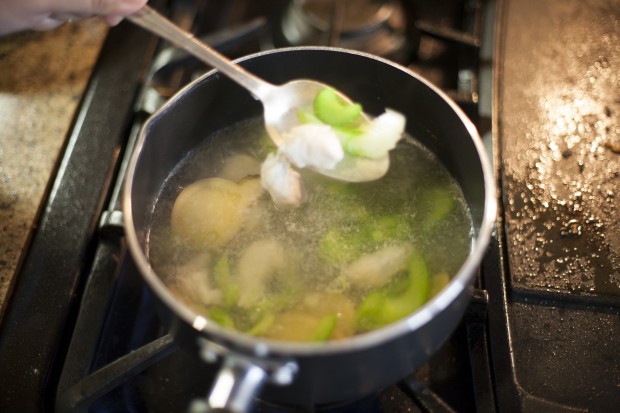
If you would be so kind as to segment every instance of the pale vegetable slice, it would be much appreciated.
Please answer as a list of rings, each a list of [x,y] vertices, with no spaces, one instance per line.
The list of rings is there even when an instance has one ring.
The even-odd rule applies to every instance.
[[[246,333],[257,336],[264,335],[267,330],[272,326],[275,320],[275,315],[272,313],[268,313],[261,317],[258,322],[251,327]]]
[[[429,276],[427,262],[419,252],[414,251],[408,259],[407,266],[406,286],[402,291],[395,293],[390,290],[389,286],[370,292],[361,302],[356,312],[356,324],[359,332],[371,330],[389,324],[405,317],[420,308],[429,298]]]
[[[429,296],[432,297],[438,294],[446,286],[450,283],[451,279],[450,275],[447,272],[443,271],[433,275],[430,279]]]
[[[355,331],[355,305],[352,300],[343,294],[335,293],[320,293],[319,292],[309,294],[304,298],[299,307],[301,311],[315,315],[318,319],[323,319],[328,316],[335,315],[336,319],[336,324],[331,335],[330,339],[338,339],[348,337],[353,335]]]
[[[311,341],[314,332],[319,326],[321,318],[311,314],[298,311],[288,311],[277,316],[268,330],[265,334],[265,337],[279,340],[294,341]]]
[[[225,306],[230,307],[236,305],[239,295],[239,290],[238,286],[234,281],[231,271],[229,258],[227,254],[223,254],[216,263],[213,269],[213,275],[214,283],[222,293],[223,303]]]
[[[243,231],[251,232],[264,231],[267,224],[268,204],[261,202],[255,202],[248,210],[244,217]]]
[[[251,178],[247,178],[241,181],[239,185],[240,190],[245,207],[243,214],[243,220],[242,227],[244,231],[254,231],[265,225],[264,219],[265,213],[265,207],[264,203],[258,201],[266,192],[262,186],[260,176],[256,176]]]
[[[249,208],[262,194],[262,189],[258,178],[248,179],[238,184],[231,181],[219,178],[210,178],[194,182],[183,190],[176,199],[171,216],[171,228],[173,233],[181,238],[185,245],[190,248],[216,248],[226,245],[237,233],[241,228]]]
[[[407,268],[407,262],[413,248],[409,245],[399,245],[395,246],[386,246],[374,252],[363,255],[352,263],[343,268],[342,273],[349,278],[352,284],[359,288],[369,289],[380,287],[388,283],[396,273]]]
[[[332,338],[335,329],[337,324],[337,316],[334,314],[330,314],[322,317],[319,321],[318,325],[315,329],[312,334],[311,341],[326,341]]]
[[[277,241],[273,239],[262,239],[251,244],[244,251],[238,263],[239,300],[238,305],[244,308],[248,308],[256,305],[265,298],[268,283],[276,276],[279,271],[285,270],[287,262],[285,250],[283,246]]]
[[[225,160],[222,168],[218,175],[218,177],[236,182],[239,182],[249,176],[256,176],[260,174],[260,162],[256,159],[246,154],[233,154]]]
[[[355,305],[350,299],[341,294],[319,293],[309,293],[296,305],[290,310],[277,315],[264,334],[266,337],[283,340],[294,341],[321,341],[346,338],[354,334],[355,328]]]
[[[429,230],[444,220],[455,207],[456,198],[450,187],[438,185],[425,189],[421,196],[421,203],[428,211],[423,220],[422,229]]]
[[[169,284],[170,289],[177,295],[184,297],[188,300],[190,305],[204,306],[221,303],[222,299],[222,292],[210,284],[210,275],[209,271],[211,260],[211,255],[204,253],[196,256],[186,263],[177,268],[173,278]]]
[[[208,312],[208,317],[213,321],[219,325],[226,328],[234,329],[235,327],[234,319],[233,318],[228,311],[219,307],[211,307]]]
[[[353,137],[347,140],[344,146],[345,151],[351,155],[375,159],[381,158],[387,155],[390,150],[395,148],[398,141],[402,138],[406,121],[404,115],[391,109],[387,109],[384,113],[373,119],[360,136]]]

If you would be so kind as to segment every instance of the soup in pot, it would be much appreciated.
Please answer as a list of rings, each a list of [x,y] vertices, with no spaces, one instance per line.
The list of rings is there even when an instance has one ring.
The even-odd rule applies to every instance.
[[[207,137],[202,144],[181,160],[164,184],[153,210],[148,235],[148,254],[151,264],[175,296],[198,313],[223,327],[266,338],[291,341],[324,341],[341,339],[385,326],[413,313],[443,288],[469,255],[473,235],[471,217],[460,188],[437,158],[414,138],[406,136],[390,154],[391,166],[387,174],[377,181],[362,183],[339,182],[306,170],[299,171],[304,183],[303,204],[297,208],[278,208],[263,188],[259,177],[261,163],[273,147],[258,118],[245,121]]]

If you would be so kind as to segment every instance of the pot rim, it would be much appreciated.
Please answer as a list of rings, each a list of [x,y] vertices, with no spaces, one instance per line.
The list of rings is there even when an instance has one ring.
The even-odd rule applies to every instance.
[[[184,86],[146,121],[133,150],[127,170],[123,190],[122,206],[125,231],[130,252],[141,274],[163,303],[198,333],[215,342],[261,357],[272,354],[280,354],[288,356],[331,354],[361,350],[381,344],[419,329],[456,300],[463,290],[471,287],[474,275],[485,253],[494,229],[497,205],[496,200],[495,183],[490,160],[485,147],[474,124],[457,104],[436,86],[409,69],[387,59],[363,52],[341,48],[317,46],[299,46],[264,51],[245,56],[234,61],[240,63],[265,55],[303,51],[324,51],[351,54],[375,60],[403,71],[422,83],[444,100],[457,115],[471,137],[477,152],[484,179],[484,209],[479,229],[473,240],[469,256],[447,286],[415,312],[403,319],[384,327],[344,339],[318,343],[312,342],[291,342],[255,337],[230,329],[226,329],[198,314],[180,301],[176,299],[150,265],[140,245],[133,222],[131,193],[136,167],[148,130],[159,115],[171,109],[175,102],[188,93],[205,79],[218,71],[212,70]]]

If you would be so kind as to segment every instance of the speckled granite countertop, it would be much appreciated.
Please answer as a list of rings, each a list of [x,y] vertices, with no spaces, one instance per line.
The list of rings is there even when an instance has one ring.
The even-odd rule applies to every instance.
[[[36,223],[39,209],[43,202],[59,156],[65,142],[74,115],[108,28],[96,18],[77,23],[69,24],[49,32],[27,32],[0,38],[0,318],[10,292],[12,283],[18,273],[21,259]]]

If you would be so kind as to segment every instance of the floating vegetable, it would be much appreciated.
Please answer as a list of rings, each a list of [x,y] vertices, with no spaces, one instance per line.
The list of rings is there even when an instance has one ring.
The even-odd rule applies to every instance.
[[[225,160],[221,170],[218,174],[219,178],[225,179],[236,182],[239,182],[250,176],[258,176],[260,173],[260,162],[253,157],[247,154],[234,154]]]
[[[333,88],[325,88],[318,92],[313,102],[314,115],[321,121],[332,126],[348,126],[353,125],[362,120],[362,106],[358,103],[351,103],[344,100]]]
[[[287,257],[283,246],[275,240],[271,239],[261,239],[249,245],[244,251],[238,263],[238,280],[240,292],[238,303],[240,307],[246,308],[257,305],[265,296],[267,286],[273,279],[277,279],[278,275],[286,271],[287,267]]]
[[[451,279],[450,275],[446,271],[442,271],[435,274],[431,277],[430,281],[429,292],[429,296],[432,297],[438,294],[442,289],[448,285]]]
[[[171,216],[171,231],[180,238],[187,247],[194,248],[211,248],[224,246],[235,236],[242,226],[249,208],[263,193],[260,182],[257,178],[248,179],[239,183],[219,178],[209,178],[192,183],[181,192],[174,203]]]
[[[358,232],[351,231],[347,231],[337,228],[330,228],[319,241],[319,253],[322,259],[329,263],[336,265],[345,264],[352,261],[362,253],[365,247],[366,242],[363,237],[360,237]]]
[[[223,304],[229,307],[234,306],[237,302],[239,298],[239,286],[232,278],[228,255],[223,254],[214,266],[214,278],[215,284],[219,291],[221,291],[222,295]]]
[[[351,280],[351,284],[359,288],[370,289],[382,286],[386,284],[393,278],[396,273],[407,268],[408,263],[408,259],[413,247],[409,245],[400,245],[396,246],[386,246],[374,252],[363,255],[350,264],[343,268],[342,273]]]
[[[172,289],[186,297],[193,304],[200,306],[205,306],[222,303],[222,292],[213,286],[210,280],[210,266],[212,261],[209,253],[202,253],[195,256],[184,264],[177,267],[171,280],[170,285]]]
[[[385,215],[374,217],[366,212],[356,212],[357,219],[345,227],[341,226],[328,229],[319,242],[319,251],[322,258],[333,265],[340,265],[349,263],[358,258],[364,253],[376,251],[383,244],[387,241],[393,242],[399,240],[405,240],[413,233],[410,224],[405,216],[396,214]]]
[[[354,319],[355,307],[353,302],[343,294],[311,293],[304,297],[301,301],[291,308],[279,314],[265,333],[266,337],[278,339],[284,338],[296,341],[320,341],[348,337],[354,333]]]
[[[211,307],[208,312],[208,317],[213,321],[222,327],[234,329],[235,328],[235,324],[231,315],[225,310],[219,307]]]
[[[408,260],[406,283],[403,291],[397,292],[390,291],[390,285],[375,291],[367,295],[358,308],[356,315],[356,324],[358,331],[368,331],[394,322],[407,316],[415,311],[425,303],[429,296],[429,274],[426,262],[423,256],[417,251],[412,253]]]
[[[405,127],[405,117],[398,112],[388,109],[383,113],[370,122],[362,131],[358,136],[354,136],[347,140],[344,146],[344,150],[348,153],[355,156],[377,159],[386,156],[390,150],[394,149],[401,138]]]
[[[433,186],[425,189],[421,197],[421,201],[424,210],[429,211],[424,218],[424,229],[430,229],[447,217],[455,206],[455,195],[451,189],[451,188],[443,186]]]
[[[247,332],[248,334],[257,336],[264,335],[273,324],[275,320],[275,313],[267,313],[260,318],[258,322],[251,327]]]
[[[315,328],[310,341],[325,341],[331,338],[335,329],[337,321],[337,316],[334,314],[331,314],[324,316],[320,319],[317,327]]]
[[[320,91],[316,96],[313,103],[313,115],[303,111],[298,112],[298,117],[304,122],[312,122],[316,119],[333,128],[334,132],[340,136],[342,146],[345,152],[352,156],[378,159],[386,156],[388,152],[396,147],[397,142],[401,139],[404,132],[406,120],[403,114],[388,108],[384,113],[375,118],[368,121],[362,116],[362,106],[344,101],[333,89],[326,88]]]

